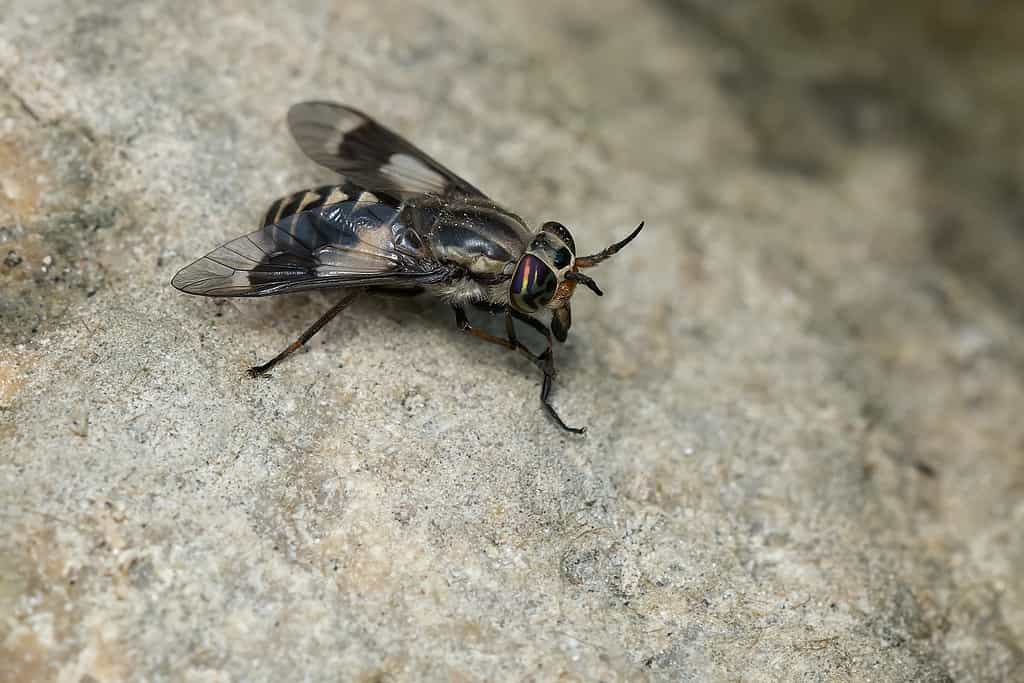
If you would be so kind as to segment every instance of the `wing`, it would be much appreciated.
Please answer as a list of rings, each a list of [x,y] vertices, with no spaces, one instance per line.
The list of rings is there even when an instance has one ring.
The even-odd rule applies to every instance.
[[[299,212],[229,242],[179,271],[172,280],[172,285],[185,293],[223,297],[251,297],[322,288],[376,286],[411,287],[443,281],[450,273],[450,268],[433,259],[414,230],[401,223],[398,209],[381,202],[367,192],[357,198]]]
[[[355,184],[373,192],[404,200],[427,193],[443,196],[460,195],[486,197],[481,191],[443,166],[402,137],[355,109],[328,102],[304,102],[292,106],[288,113],[288,123],[291,133],[304,153],[315,162],[339,173]]]

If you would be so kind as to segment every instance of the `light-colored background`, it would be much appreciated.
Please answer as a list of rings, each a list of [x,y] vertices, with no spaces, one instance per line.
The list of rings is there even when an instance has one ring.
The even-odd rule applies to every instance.
[[[990,15],[970,14],[949,1],[870,10],[867,3],[556,2],[104,2],[4,0],[0,10],[0,541],[0,677],[8,681],[559,680],[1007,680],[1024,677],[1024,472],[1021,193],[1020,59],[1008,52],[1022,22],[1010,3],[985,3]],[[359,302],[268,381],[247,380],[244,367],[275,352],[334,300],[324,294],[230,303],[184,296],[167,285],[176,268],[251,226],[277,195],[332,179],[293,148],[282,121],[289,103],[316,96],[369,110],[531,220],[562,219],[585,251],[600,248],[645,218],[649,230],[595,274],[607,296],[580,293],[554,399],[567,420],[591,427],[586,439],[560,434],[539,411],[537,372],[525,361],[457,333],[444,309],[407,302]]]

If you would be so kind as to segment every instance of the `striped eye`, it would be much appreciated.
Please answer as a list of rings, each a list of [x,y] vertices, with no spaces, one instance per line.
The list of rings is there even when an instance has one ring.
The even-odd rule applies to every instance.
[[[532,254],[527,253],[521,258],[510,285],[510,301],[514,308],[524,313],[530,313],[534,312],[551,301],[557,288],[557,279],[553,271],[542,261]]]

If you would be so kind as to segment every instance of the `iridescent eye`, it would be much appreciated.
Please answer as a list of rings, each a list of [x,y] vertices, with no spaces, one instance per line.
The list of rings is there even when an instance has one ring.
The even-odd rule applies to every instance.
[[[554,296],[557,286],[557,279],[553,271],[542,261],[532,254],[527,253],[521,258],[510,285],[510,303],[518,310],[525,313],[531,313],[546,305]]]

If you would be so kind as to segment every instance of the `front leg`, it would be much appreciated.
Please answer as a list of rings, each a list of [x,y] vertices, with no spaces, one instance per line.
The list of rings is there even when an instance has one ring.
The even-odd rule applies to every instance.
[[[543,361],[537,365],[548,375],[554,377],[557,373],[553,361],[553,347],[552,334],[549,328],[533,317],[519,312],[511,308],[507,308],[506,329],[510,339],[515,337],[513,318],[525,323],[544,336],[547,344],[546,350],[539,356],[534,357],[539,361]]]
[[[586,427],[570,427],[561,418],[550,402],[550,395],[553,384],[553,379],[556,373],[554,365],[552,336],[550,330],[538,320],[509,308],[509,314],[507,318],[507,327],[511,330],[513,317],[529,325],[542,334],[547,342],[547,348],[536,358],[543,363],[542,368],[544,374],[541,391],[541,402],[548,415],[563,429],[572,433],[582,434],[586,432]]]
[[[529,316],[520,313],[510,308],[506,308],[506,329],[507,339],[503,339],[472,327],[469,322],[464,310],[459,306],[453,306],[456,317],[456,322],[460,329],[477,337],[510,350],[518,349],[533,361],[543,372],[543,378],[541,392],[541,402],[548,415],[564,430],[577,434],[585,433],[586,427],[570,427],[561,418],[550,402],[550,395],[556,370],[554,366],[552,336],[550,330],[539,321]],[[548,347],[539,355],[533,354],[526,346],[519,342],[515,333],[513,317],[531,326],[545,337]]]

